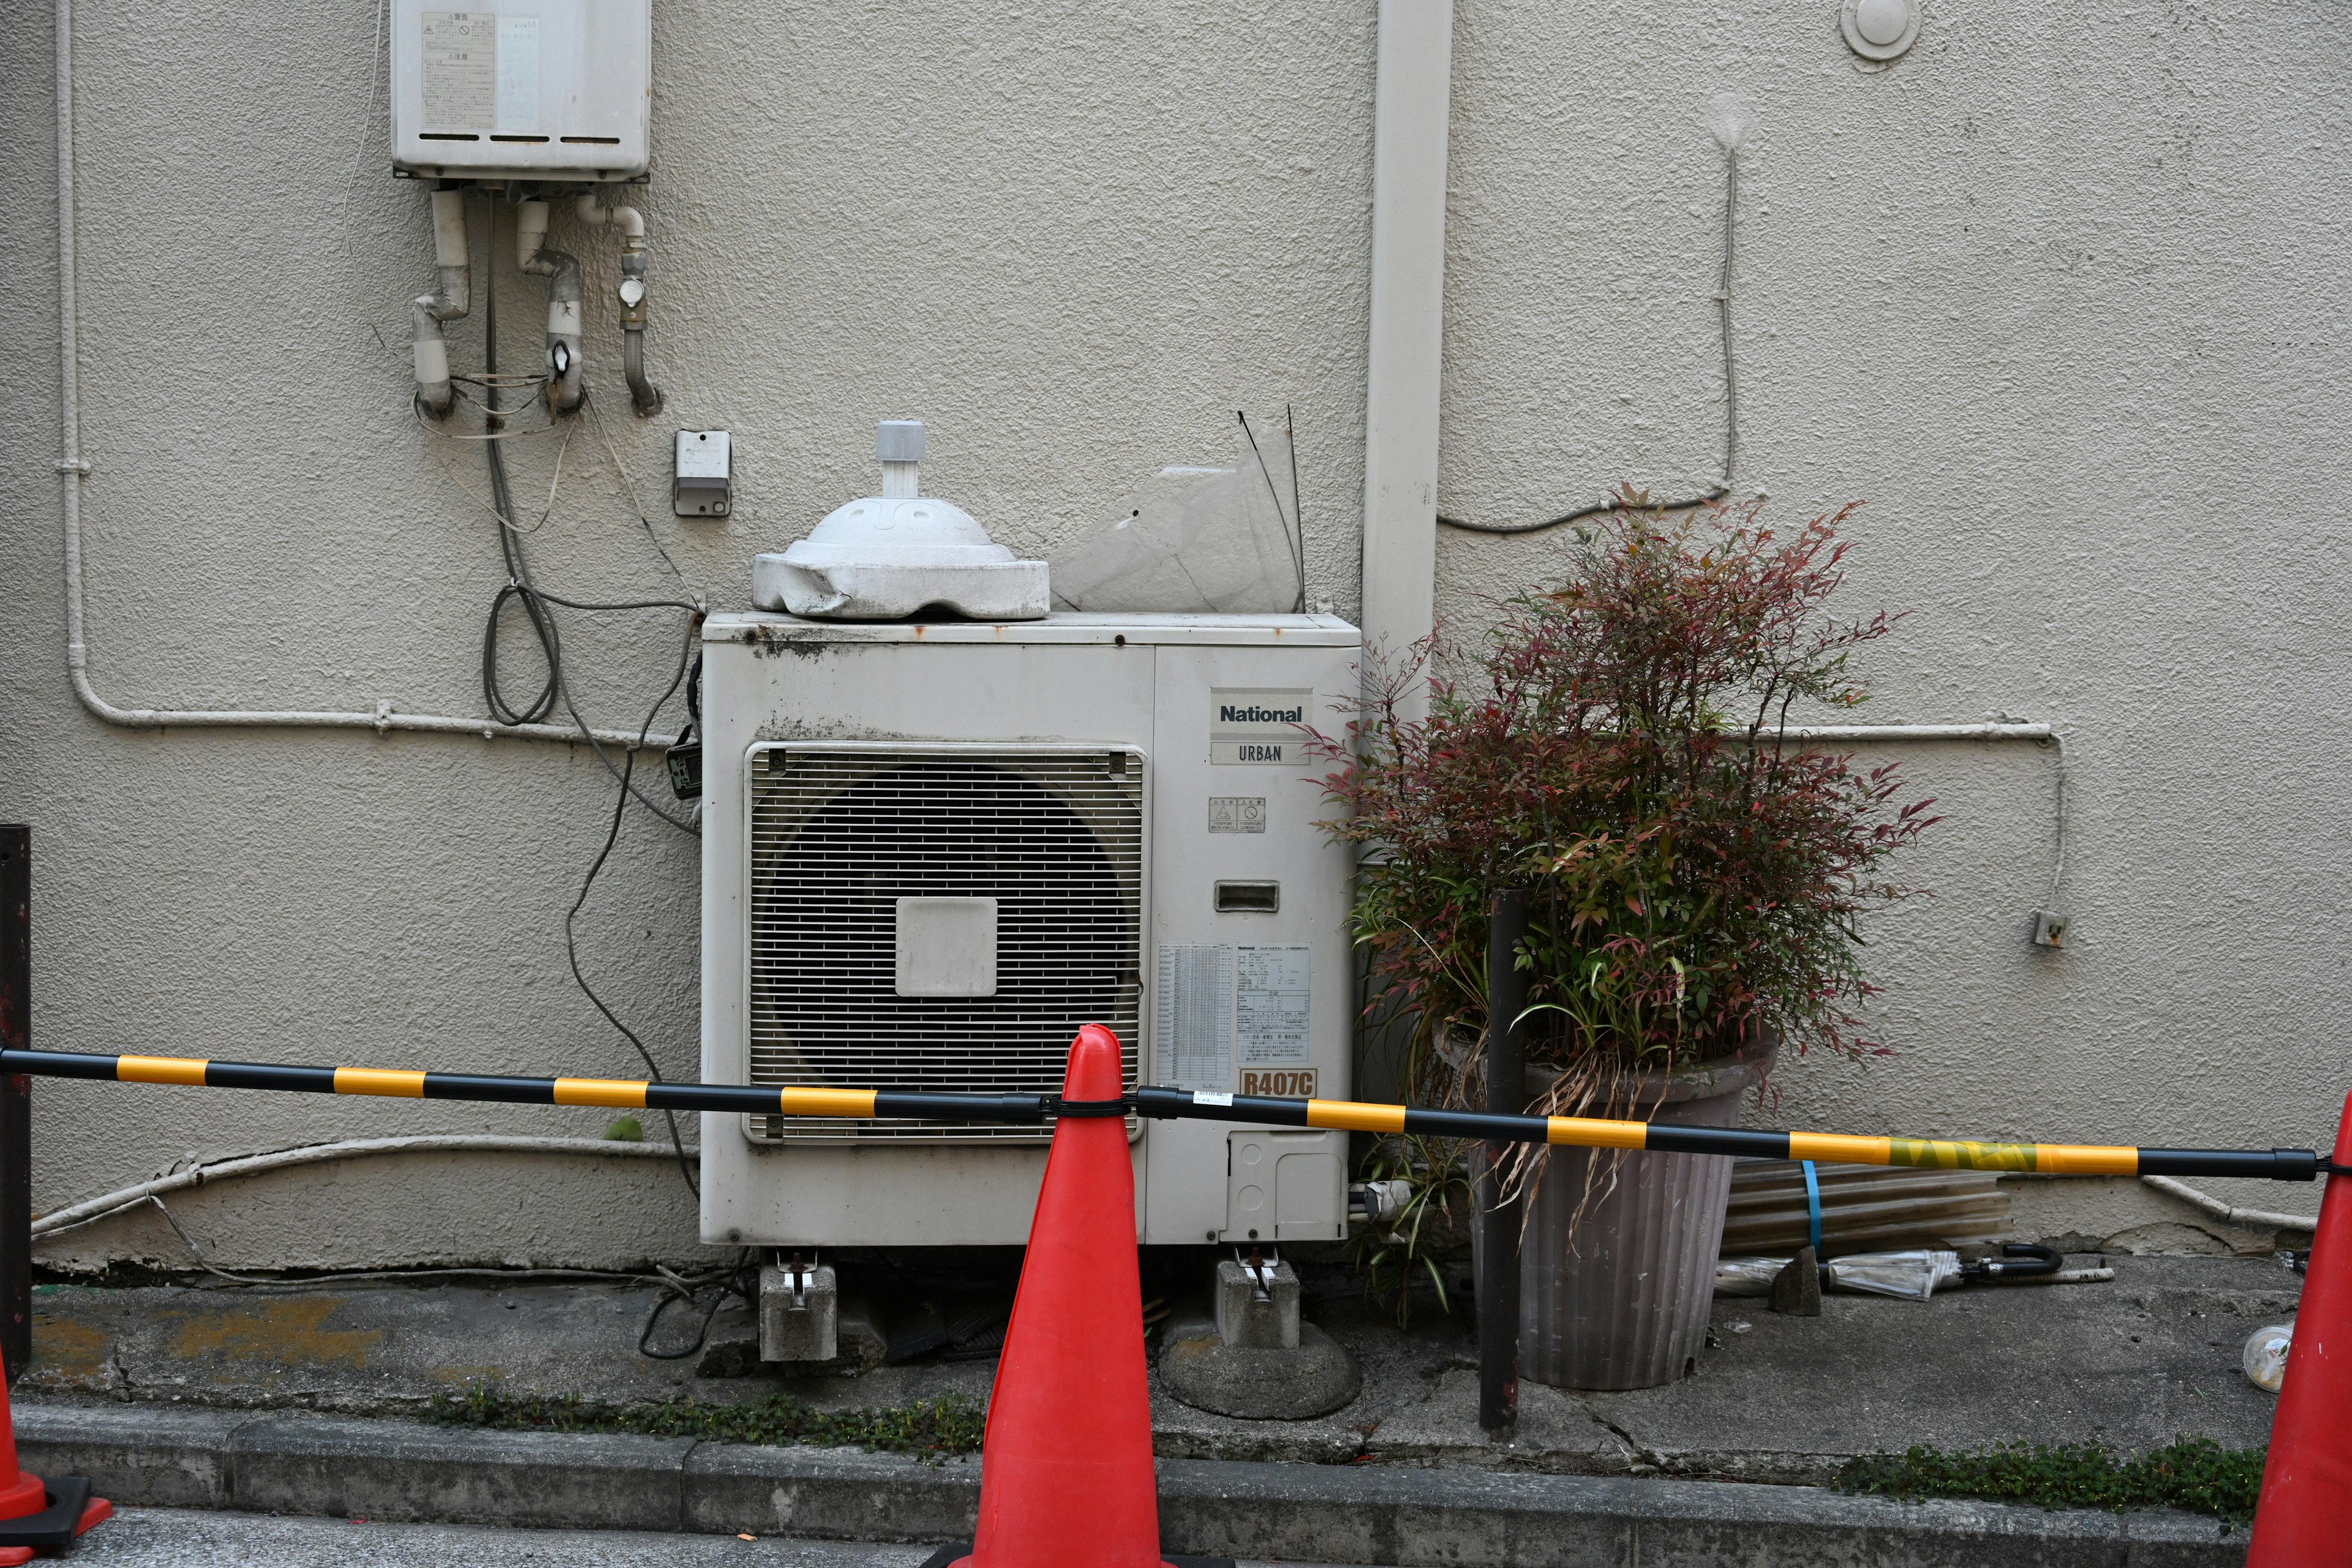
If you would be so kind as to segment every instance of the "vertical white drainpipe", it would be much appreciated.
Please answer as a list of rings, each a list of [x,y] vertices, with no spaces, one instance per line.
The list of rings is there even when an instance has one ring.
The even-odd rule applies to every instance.
[[[1381,0],[1379,9],[1363,539],[1361,623],[1368,645],[1393,661],[1433,627],[1433,587],[1453,0]]]

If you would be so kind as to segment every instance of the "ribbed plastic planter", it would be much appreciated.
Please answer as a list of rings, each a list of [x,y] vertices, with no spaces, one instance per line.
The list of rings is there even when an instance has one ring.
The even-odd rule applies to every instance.
[[[1603,1167],[1587,1200],[1587,1178],[1602,1152],[1557,1147],[1549,1150],[1524,1233],[1520,1319],[1520,1376],[1552,1386],[1601,1391],[1666,1384],[1692,1370],[1704,1340],[1733,1164],[1727,1157],[1643,1152],[1622,1155],[1612,1184]],[[1741,1100],[1768,1072],[1778,1046],[1772,1039],[1738,1057],[1677,1071],[1642,1076],[1633,1118],[1692,1125],[1727,1126],[1736,1122]],[[1528,1086],[1531,1099],[1552,1087],[1549,1075],[1530,1070]]]

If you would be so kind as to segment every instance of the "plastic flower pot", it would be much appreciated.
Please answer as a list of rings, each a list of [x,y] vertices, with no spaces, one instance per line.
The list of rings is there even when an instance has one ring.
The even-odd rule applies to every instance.
[[[1519,1373],[1526,1379],[1565,1389],[1613,1390],[1664,1385],[1694,1370],[1706,1333],[1732,1170],[1727,1157],[1647,1152],[1623,1154],[1561,1147],[1544,1151],[1523,1233]],[[1741,1100],[1769,1072],[1779,1043],[1771,1039],[1729,1058],[1639,1077],[1633,1110],[1607,1113],[1687,1125],[1727,1126],[1736,1123]],[[1531,1068],[1527,1084],[1531,1098],[1552,1089],[1549,1072]],[[1603,1114],[1603,1108],[1587,1107],[1568,1113]]]

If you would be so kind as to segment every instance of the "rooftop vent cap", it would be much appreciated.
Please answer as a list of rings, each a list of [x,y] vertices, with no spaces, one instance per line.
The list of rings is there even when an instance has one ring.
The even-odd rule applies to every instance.
[[[828,514],[809,535],[780,553],[762,553],[754,559],[752,596],[755,606],[816,619],[903,620],[926,610],[942,609],[977,620],[1042,619],[1050,603],[1046,563],[1017,560],[960,506],[919,494],[918,467],[926,451],[925,427],[920,421],[883,421],[877,426],[876,451],[883,470],[882,493],[850,502]]]

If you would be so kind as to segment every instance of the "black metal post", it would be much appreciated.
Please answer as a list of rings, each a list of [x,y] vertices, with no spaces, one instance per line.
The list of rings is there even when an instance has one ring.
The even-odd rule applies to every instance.
[[[12,1073],[0,1078],[0,1355],[7,1382],[12,1384],[24,1370],[31,1352],[31,1192],[29,1136],[30,1076]],[[9,1048],[30,1049],[29,827],[22,825],[0,826],[0,1041]]]
[[[1489,1141],[1482,1150],[1478,1196],[1479,1260],[1476,1286],[1476,1320],[1480,1370],[1479,1423],[1483,1432],[1507,1439],[1515,1426],[1518,1369],[1518,1321],[1520,1289],[1520,1205],[1506,1199],[1499,1164],[1513,1145]],[[1498,889],[1491,904],[1488,967],[1489,1019],[1486,1046],[1486,1110],[1491,1114],[1517,1115],[1525,1110],[1524,1063],[1517,1019],[1525,1007],[1526,985],[1516,959],[1528,930],[1528,897],[1524,889]]]

